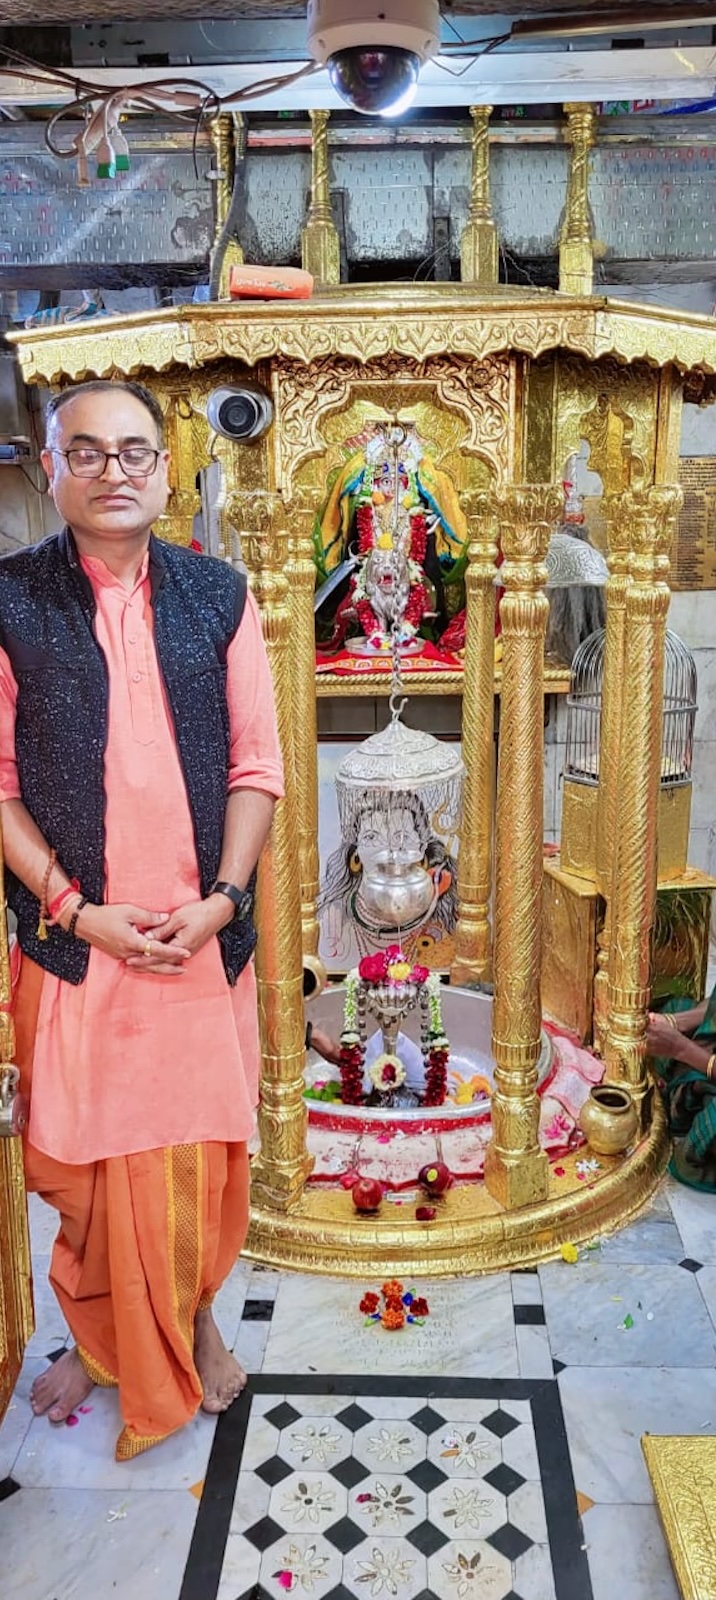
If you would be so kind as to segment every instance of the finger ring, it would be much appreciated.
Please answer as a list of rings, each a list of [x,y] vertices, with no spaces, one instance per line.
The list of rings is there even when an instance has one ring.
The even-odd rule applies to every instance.
[[[146,957],[150,957],[152,952],[152,941],[147,941],[144,946],[143,951],[143,955]]]

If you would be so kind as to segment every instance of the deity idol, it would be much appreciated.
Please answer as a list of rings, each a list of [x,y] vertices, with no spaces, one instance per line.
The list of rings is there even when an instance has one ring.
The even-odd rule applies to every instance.
[[[399,644],[409,644],[428,617],[435,622],[434,632],[439,634],[463,598],[467,527],[451,480],[434,466],[411,423],[375,424],[364,435],[349,442],[359,446],[336,477],[315,532],[315,552],[319,583],[335,575],[349,554],[354,555],[354,570],[334,616],[332,633],[324,648],[339,649],[350,633],[360,632],[372,649],[388,649],[396,632]],[[399,629],[393,626],[399,614]]]

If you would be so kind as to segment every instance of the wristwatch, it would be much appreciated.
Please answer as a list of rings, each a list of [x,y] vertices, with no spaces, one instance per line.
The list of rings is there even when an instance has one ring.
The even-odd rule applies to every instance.
[[[253,897],[249,889],[240,889],[228,882],[215,881],[208,894],[220,893],[227,897],[232,903],[234,907],[233,920],[243,921],[250,916],[253,908]]]

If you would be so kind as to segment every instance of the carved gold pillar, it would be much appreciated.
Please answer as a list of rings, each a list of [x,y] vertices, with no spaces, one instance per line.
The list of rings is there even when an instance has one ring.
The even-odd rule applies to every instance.
[[[509,1209],[535,1202],[547,1195],[548,1163],[538,1141],[537,1066],[541,1048],[540,968],[543,858],[544,722],[543,681],[545,635],[549,606],[543,587],[547,575],[544,563],[552,526],[561,512],[562,496],[553,486],[519,486],[496,492],[503,560],[499,578],[505,590],[501,604],[503,654],[495,846],[494,1003],[492,1049],[495,1062],[495,1092],[492,1103],[492,1139],[486,1154],[485,1179],[489,1192]]]
[[[193,536],[194,516],[201,511],[201,498],[196,486],[198,463],[195,448],[195,414],[190,395],[164,390],[158,384],[157,389],[159,401],[165,406],[165,423],[166,445],[170,453],[170,495],[165,513],[157,522],[156,530],[160,537],[182,545],[190,545]],[[192,380],[187,377],[184,381],[188,389]]]
[[[241,112],[222,113],[212,119],[209,126],[214,155],[215,215],[214,251],[217,246],[228,217],[232,199],[237,165],[241,164],[245,158],[246,128],[245,120]],[[232,236],[224,245],[218,289],[218,299],[227,298],[229,291],[229,275],[232,265],[243,265],[245,259],[243,250],[237,238]]]
[[[494,799],[495,628],[497,536],[497,516],[493,495],[468,491],[461,496],[470,531],[466,577],[467,628],[463,678],[462,722],[462,750],[466,773],[464,785],[458,868],[459,911],[455,935],[455,952],[451,973],[452,983],[474,984],[491,979],[490,903],[492,876],[492,838]]]
[[[589,174],[589,158],[596,139],[596,115],[592,106],[587,104],[566,104],[564,108],[568,120],[564,138],[571,147],[571,155],[566,204],[560,239],[559,266],[559,291],[574,295],[590,295],[593,290],[593,245],[588,196]]]
[[[471,190],[468,220],[461,238],[461,278],[463,282],[472,282],[488,287],[498,283],[498,238],[491,205],[490,175],[489,123],[493,108],[489,106],[470,107],[470,113],[473,123],[472,148]]]
[[[33,1332],[30,1252],[23,1164],[22,1140],[17,1117],[16,1089],[18,1074],[14,1064],[15,1048],[14,1024],[10,1012],[11,995],[6,904],[4,890],[4,862],[0,837],[0,1228],[2,1235],[0,1250],[0,1420],[7,1408],[22,1362],[24,1348]]]
[[[309,112],[312,130],[312,164],[311,197],[307,219],[301,233],[302,263],[304,269],[312,274],[318,285],[338,284],[340,280],[340,243],[331,208],[329,175],[327,126],[330,115],[328,111],[314,110]]]
[[[627,491],[623,494],[621,513],[630,525],[630,576],[625,599],[624,669],[621,684],[621,723],[614,838],[608,1008],[603,1050],[607,1078],[627,1080],[640,1110],[643,1125],[646,1118],[645,1027],[650,978],[650,937],[655,905],[657,866],[657,828],[662,742],[664,641],[669,600],[669,551],[682,495],[678,486]]]
[[[625,652],[626,596],[629,580],[629,558],[631,531],[631,496],[607,495],[604,501],[607,531],[607,556],[609,576],[605,591],[606,605],[606,621],[602,692],[599,761],[599,787],[597,801],[597,886],[606,904],[605,921],[597,940],[597,969],[594,988],[594,1041],[599,1053],[603,1055],[608,1001],[608,973],[612,907],[612,888],[617,809],[620,803],[619,783],[621,712],[625,682]]]
[[[252,1164],[252,1195],[256,1205],[285,1212],[298,1202],[313,1162],[306,1151],[307,1113],[303,1097],[305,1052],[304,1041],[302,941],[298,862],[293,738],[292,657],[290,638],[291,614],[286,573],[289,540],[284,521],[284,507],[274,495],[247,494],[244,502],[249,532],[239,529],[261,617],[272,672],[285,779],[286,797],[276,805],[270,837],[259,864],[257,898],[258,943],[256,961],[262,1056],[261,1093],[258,1121],[262,1149]]]
[[[312,530],[318,507],[318,497],[309,494],[293,498],[286,511],[291,530],[288,576],[290,587],[293,726],[298,845],[303,953],[318,955],[319,927],[316,908],[319,889],[317,717],[315,679],[315,636],[313,603],[316,575],[313,553]]]

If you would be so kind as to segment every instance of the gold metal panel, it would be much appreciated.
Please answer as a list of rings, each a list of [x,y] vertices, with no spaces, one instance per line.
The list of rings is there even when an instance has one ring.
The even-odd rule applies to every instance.
[[[716,1437],[662,1436],[646,1435],[641,1442],[668,1548],[682,1600],[716,1600],[716,1529],[714,1525],[713,1509],[716,1492]]]
[[[563,789],[561,837],[561,863],[565,871],[594,884],[598,879],[597,831],[598,788],[565,779]],[[673,789],[662,789],[659,794],[658,817],[658,881],[679,875],[686,871],[690,823],[692,785],[686,784]]]
[[[652,935],[652,998],[659,999],[673,994],[699,1001],[705,993],[708,966],[712,895],[716,885],[713,880],[688,868],[684,874],[666,884],[660,883],[657,890],[655,926]]]
[[[590,1043],[592,1032],[595,970],[598,928],[602,903],[596,890],[581,880],[571,880],[550,862],[546,862],[544,872],[543,909],[543,951],[541,975],[542,1006],[545,1015],[575,1032],[584,1043]]]
[[[561,862],[565,871],[594,884],[596,879],[598,789],[593,786],[565,779],[563,787],[561,834]]]
[[[658,830],[658,881],[683,874],[687,865],[691,809],[692,788],[690,783],[671,789],[661,788],[659,799]]]
[[[557,382],[557,363],[554,356],[546,356],[540,360],[527,363],[526,388],[527,399],[524,414],[524,464],[526,481],[543,482],[552,478],[555,453],[555,441]]]

